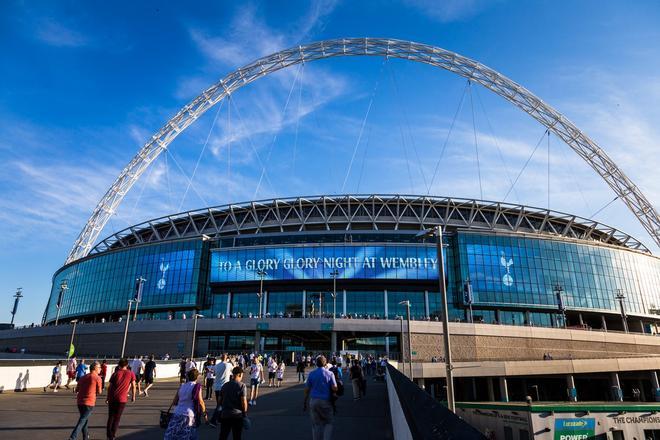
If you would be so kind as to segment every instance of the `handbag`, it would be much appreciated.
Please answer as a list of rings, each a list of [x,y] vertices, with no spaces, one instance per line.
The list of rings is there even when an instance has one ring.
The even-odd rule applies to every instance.
[[[160,411],[160,415],[159,424],[161,428],[166,429],[168,426],[172,415],[169,409],[167,411],[163,411],[163,410]]]
[[[201,419],[205,412],[203,412],[199,403],[197,399],[198,394],[200,393],[202,388],[201,384],[196,383],[193,389],[192,395],[192,399],[194,403],[194,408],[193,408],[195,415],[195,426],[198,427],[201,425]]]
[[[243,428],[244,430],[248,430],[253,426],[249,417],[245,416],[242,420]]]

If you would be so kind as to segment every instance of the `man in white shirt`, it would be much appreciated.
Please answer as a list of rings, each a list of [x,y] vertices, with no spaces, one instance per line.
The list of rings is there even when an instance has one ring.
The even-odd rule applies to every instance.
[[[144,369],[145,365],[139,356],[135,356],[131,363],[131,371],[135,374],[138,391],[139,395],[141,392],[141,387],[142,373]]]
[[[214,392],[216,399],[217,406],[209,423],[212,426],[216,427],[222,408],[218,403],[220,395],[220,391],[224,384],[228,383],[231,379],[231,373],[234,366],[228,360],[227,354],[223,353],[220,358],[220,360],[214,367],[215,371]]]
[[[271,387],[275,385],[275,374],[277,370],[277,363],[273,357],[270,357],[268,361],[268,381],[269,379],[268,387]]]
[[[258,390],[259,384],[264,381],[263,374],[263,366],[259,361],[257,357],[254,357],[250,366],[250,388],[251,386],[250,394],[250,398],[249,405],[253,406],[256,405],[256,401],[258,396]]]
[[[197,364],[196,363],[192,358],[188,358],[186,363],[185,368],[186,374],[193,369],[195,369],[197,368]]]

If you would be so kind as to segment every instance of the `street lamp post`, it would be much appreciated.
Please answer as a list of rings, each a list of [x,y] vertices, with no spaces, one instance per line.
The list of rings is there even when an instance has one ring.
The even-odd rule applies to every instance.
[[[58,324],[59,318],[62,306],[64,296],[65,292],[69,289],[68,284],[66,279],[63,279],[60,285],[60,290],[57,303],[56,304],[57,312],[56,316],[55,325],[56,327]]]
[[[468,307],[468,322],[473,324],[473,310],[472,306],[473,302],[473,293],[470,278],[468,277],[465,282],[464,287],[464,300]]]
[[[138,306],[141,301],[142,297],[144,282],[147,280],[141,276],[136,279],[135,290],[134,298],[135,306],[133,321],[136,321],[137,317]]]
[[[260,286],[258,295],[257,295],[259,299],[259,311],[258,318],[261,319],[262,317],[262,311],[263,299],[262,301],[263,293],[263,287],[264,277],[268,274],[263,270],[259,270],[256,272],[258,276],[259,274],[260,280]]]
[[[554,291],[557,299],[558,309],[561,314],[562,314],[563,326],[565,328],[567,327],[566,312],[566,308],[563,299],[563,294],[562,296],[563,290],[561,284],[557,283],[554,287]]]
[[[13,325],[15,316],[16,315],[19,302],[23,295],[22,294],[22,288],[18,287],[16,291],[14,298],[15,298],[13,308],[11,313],[12,315],[11,321],[11,325]]]
[[[67,350],[67,359],[72,356],[71,349],[73,345],[76,327],[78,321],[79,320],[75,319],[70,321],[73,325],[69,346]]]
[[[409,371],[409,377],[412,382],[413,378],[412,355],[411,337],[410,316],[410,300],[405,300],[398,303],[402,305],[406,306],[407,320],[407,331],[408,349]]]
[[[339,274],[338,270],[334,269],[330,274],[332,276],[333,280],[333,290],[332,294],[333,302],[333,319],[336,319],[336,294],[337,296],[336,287],[336,281],[337,277]]]
[[[194,317],[193,333],[192,340],[191,355],[191,359],[195,358],[194,357],[195,344],[196,338],[197,322],[198,318],[203,318],[204,316],[200,314],[196,313],[195,312]]]
[[[616,289],[616,298],[619,302],[620,306],[620,310],[623,327],[625,332],[628,333],[629,331],[627,321],[627,316],[626,314],[624,302],[625,296],[622,289]]]
[[[401,360],[403,367],[403,373],[405,376],[405,354],[403,346],[404,346],[404,341],[403,320],[403,316],[399,316],[400,324],[400,344]]]
[[[453,377],[453,367],[451,357],[451,352],[448,317],[448,312],[447,291],[445,282],[444,263],[444,258],[442,250],[443,242],[443,238],[442,226],[439,225],[416,234],[419,237],[436,236],[436,247],[438,271],[438,279],[442,304],[442,309],[443,337],[446,369],[447,391],[447,406],[450,411],[455,412],[454,390]]]
[[[125,327],[122,346],[120,358],[123,358],[125,353],[125,349],[127,337],[128,328],[130,319],[130,315],[132,304],[134,300],[129,298],[128,303],[128,308],[126,318]]]

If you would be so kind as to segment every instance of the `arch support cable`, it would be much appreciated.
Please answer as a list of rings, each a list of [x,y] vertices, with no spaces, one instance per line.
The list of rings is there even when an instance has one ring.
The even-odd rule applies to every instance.
[[[229,74],[217,83],[212,85],[185,106],[152,137],[126,166],[99,202],[75,242],[66,260],[67,264],[87,255],[99,234],[128,191],[157,156],[182,132],[209,109],[236,90],[264,76],[295,64],[340,56],[381,56],[402,59],[427,64],[450,71],[478,83],[502,97],[531,116],[545,126],[566,143],[601,176],[611,188],[625,203],[656,243],[660,246],[660,218],[655,208],[636,186],[616,165],[598,145],[561,114],[523,87],[492,69],[459,54],[426,44],[391,39],[369,38],[350,38],[323,41],[295,47],[264,57]]]

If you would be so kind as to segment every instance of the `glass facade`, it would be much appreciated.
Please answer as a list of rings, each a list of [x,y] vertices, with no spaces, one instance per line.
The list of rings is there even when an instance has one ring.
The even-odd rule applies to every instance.
[[[55,274],[50,298],[46,312],[47,321],[53,321],[57,314],[57,303],[61,284],[65,279],[68,287],[62,298],[60,319],[84,315],[110,313],[125,313],[128,305],[127,300],[134,298],[136,278],[141,277],[145,278],[140,308],[194,307],[197,302],[200,285],[206,285],[206,280],[200,278],[200,271],[202,243],[199,239],[192,241],[171,242],[133,248],[94,256],[64,268]]]
[[[561,301],[568,308],[597,309],[615,311],[620,309],[615,295],[619,289],[625,296],[625,308],[628,313],[648,314],[660,305],[660,259],[634,252],[602,246],[594,246],[575,242],[512,236],[504,236],[468,233],[459,233],[457,246],[460,257],[460,271],[462,279],[470,279],[475,305],[506,306],[558,309],[559,300],[555,286],[562,286]]]
[[[126,313],[127,301],[134,296],[136,277],[146,278],[139,311],[152,319],[180,318],[184,312],[189,318],[196,309],[208,317],[259,314],[259,270],[265,271],[263,312],[276,316],[331,316],[333,312],[333,272],[337,271],[337,315],[347,314],[353,317],[391,319],[406,313],[400,301],[411,300],[411,319],[435,319],[442,314],[437,279],[436,247],[434,243],[373,243],[301,243],[299,234],[294,244],[282,244],[275,246],[208,249],[209,243],[195,240],[158,243],[93,255],[62,269],[55,274],[50,298],[46,311],[46,322],[55,321],[60,285],[65,279],[69,288],[63,296],[60,320],[75,317],[116,318]],[[465,320],[467,304],[463,289],[470,280],[474,321],[522,325],[555,326],[562,325],[555,286],[561,285],[561,301],[569,310],[619,313],[619,305],[615,297],[618,290],[625,295],[624,303],[627,314],[648,315],[657,314],[660,307],[660,259],[630,250],[572,240],[466,231],[459,231],[445,237],[445,271],[451,320]]]
[[[274,316],[281,316],[301,317],[303,308],[302,299],[303,291],[298,292],[269,292],[268,295],[267,312]]]

